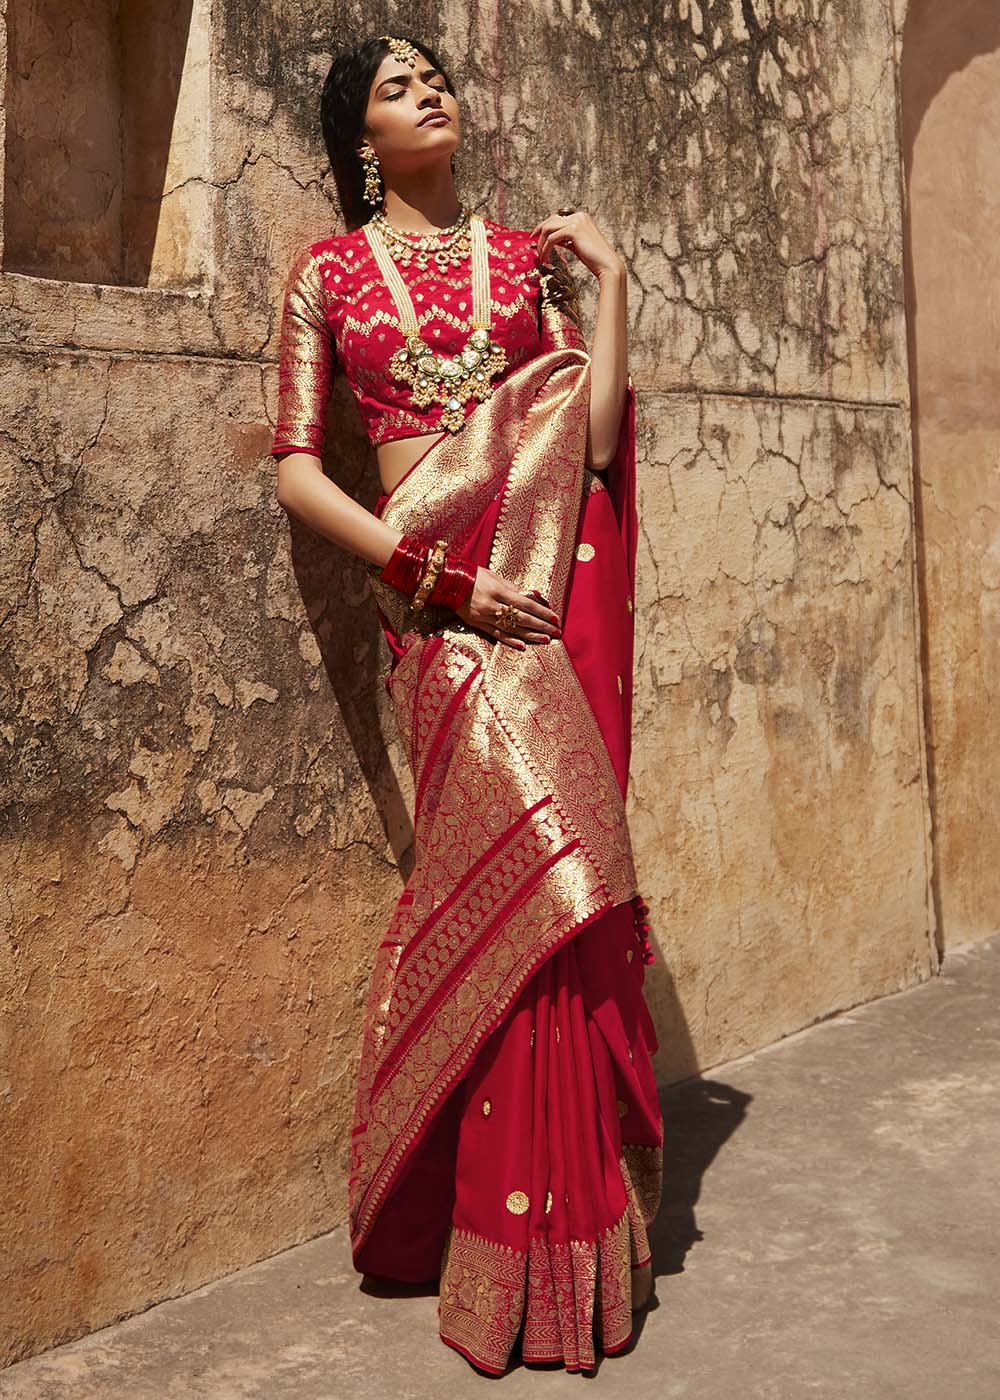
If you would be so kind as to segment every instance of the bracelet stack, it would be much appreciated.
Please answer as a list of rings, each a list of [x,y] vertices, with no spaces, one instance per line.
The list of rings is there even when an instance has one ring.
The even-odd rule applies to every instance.
[[[476,562],[448,552],[447,542],[440,539],[430,546],[405,533],[379,574],[382,580],[412,598],[412,609],[420,611],[428,604],[456,609],[464,604],[471,595],[478,568]]]
[[[455,609],[463,605],[471,595],[479,566],[473,561],[458,555],[449,554],[445,556],[443,564],[428,599],[431,604]]]
[[[446,554],[447,542],[439,539],[430,551],[426,566],[422,577],[412,599],[412,607],[416,610],[423,609],[441,571]]]

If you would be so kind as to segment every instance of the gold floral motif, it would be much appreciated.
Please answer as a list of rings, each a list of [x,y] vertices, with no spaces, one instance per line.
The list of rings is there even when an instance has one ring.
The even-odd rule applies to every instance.
[[[324,445],[326,410],[335,370],[336,357],[326,318],[326,295],[320,271],[320,260],[308,246],[299,250],[286,277],[279,346],[278,394],[275,432],[271,448],[276,451],[300,448],[319,453]]]
[[[662,1146],[624,1143],[622,1147],[622,1157],[621,1164],[627,1188],[631,1193],[636,1208],[644,1224],[648,1226],[653,1222],[659,1209],[662,1193]]]
[[[553,1197],[550,1189],[546,1194],[545,1211],[546,1214],[550,1213],[553,1205]]]
[[[631,614],[633,611],[633,602],[630,596],[629,598],[626,599],[626,605],[627,609]]]
[[[377,948],[361,1049],[349,1185],[352,1242],[359,1248],[367,1238],[404,1157],[527,981],[555,947],[596,914],[635,895],[637,884],[624,801],[600,730],[564,646],[514,652],[475,632],[423,636],[406,627],[397,591],[372,580],[376,601],[407,648],[391,676],[391,697],[418,794],[415,824],[419,857],[387,934]],[[589,401],[586,352],[569,347],[546,351],[513,372],[473,414],[459,440],[445,434],[391,493],[381,518],[422,539],[463,538],[502,489],[505,496],[489,565],[508,578],[531,579],[558,612],[565,598],[582,501],[581,487]],[[481,782],[484,766],[496,777],[487,787]]]
[[[616,674],[617,687],[620,695],[623,693],[623,685],[622,678],[620,674]]]
[[[525,1277],[524,1255],[520,1252],[451,1227],[449,1231],[442,1262],[439,1301],[440,1330],[442,1337],[458,1345],[486,1369],[500,1371],[505,1367],[519,1327],[524,1305]]]
[[[449,1229],[442,1266],[439,1311],[441,1337],[460,1346],[480,1367],[497,1372],[504,1371],[517,1336],[523,1327],[522,1357],[528,1362],[563,1361],[570,1369],[591,1369],[595,1363],[595,1333],[602,1348],[613,1351],[622,1347],[632,1333],[631,1272],[649,1262],[651,1255],[643,1224],[637,1215],[632,1193],[622,1215],[594,1239],[574,1239],[563,1243],[532,1235],[526,1252],[453,1227]]]
[[[617,1099],[617,1110],[619,1117],[623,1117],[629,1112],[628,1104],[621,1099]]]
[[[524,1214],[529,1208],[530,1203],[529,1198],[523,1191],[516,1190],[509,1193],[506,1199],[505,1204],[508,1211],[513,1214],[518,1215]]]
[[[595,557],[596,551],[595,547],[588,542],[583,541],[577,546],[576,553],[576,559],[582,562],[587,562],[591,560]]]
[[[631,963],[633,959],[634,954],[634,950],[632,948],[628,948],[626,954],[627,961]]]
[[[560,1041],[560,1031],[558,1026],[555,1026],[554,1031],[555,1035],[555,1039],[557,1043]]]
[[[491,1101],[489,1098],[485,1098],[482,1103],[482,1115],[487,1118],[490,1114],[492,1109]]]

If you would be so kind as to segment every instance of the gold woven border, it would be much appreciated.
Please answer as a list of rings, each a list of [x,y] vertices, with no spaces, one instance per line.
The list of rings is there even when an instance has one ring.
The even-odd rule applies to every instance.
[[[456,1344],[486,1370],[503,1371],[523,1325],[522,1356],[527,1362],[563,1361],[569,1369],[590,1369],[595,1365],[594,1330],[604,1351],[621,1349],[633,1332],[631,1274],[651,1260],[650,1247],[626,1161],[634,1152],[632,1145],[624,1145],[619,1163],[629,1199],[624,1212],[596,1239],[551,1243],[540,1235],[531,1237],[525,1252],[452,1226],[449,1231],[443,1257],[438,1311],[442,1338]]]

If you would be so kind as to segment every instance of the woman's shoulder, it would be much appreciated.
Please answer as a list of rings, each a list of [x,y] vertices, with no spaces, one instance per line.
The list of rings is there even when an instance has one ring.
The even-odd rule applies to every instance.
[[[369,248],[362,226],[345,232],[324,234],[299,245],[297,252],[297,257],[314,259],[320,262],[329,261],[354,261]]]
[[[286,285],[312,289],[316,296],[328,300],[333,293],[347,293],[353,285],[353,278],[362,271],[369,248],[363,232],[358,229],[340,233],[331,233],[312,238],[294,246],[287,270]]]
[[[530,242],[531,229],[505,223],[489,215],[484,213],[482,218],[488,234],[494,240],[508,240],[511,246],[519,246]]]

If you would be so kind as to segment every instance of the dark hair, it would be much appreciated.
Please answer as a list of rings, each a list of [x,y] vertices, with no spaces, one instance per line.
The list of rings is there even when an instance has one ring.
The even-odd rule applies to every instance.
[[[372,81],[381,63],[390,50],[388,42],[383,38],[371,37],[360,44],[341,51],[333,60],[323,85],[320,107],[322,132],[347,229],[356,229],[368,220],[374,209],[363,198],[365,174],[363,163],[355,151],[363,136],[368,98]],[[405,34],[392,36],[405,39],[414,45],[442,75],[449,94],[456,95],[451,80],[434,51],[424,43]]]

